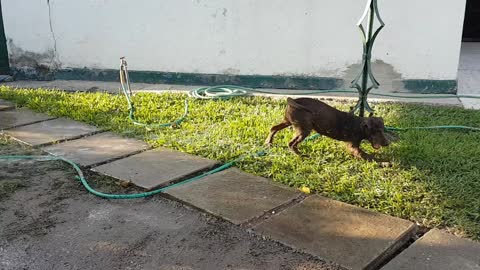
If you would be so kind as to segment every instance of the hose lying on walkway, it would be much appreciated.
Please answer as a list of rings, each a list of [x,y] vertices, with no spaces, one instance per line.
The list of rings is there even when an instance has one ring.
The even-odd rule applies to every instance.
[[[98,191],[93,188],[89,185],[82,172],[79,166],[74,162],[70,160],[65,158],[48,155],[27,156],[21,155],[0,156],[0,160],[15,160],[13,161],[22,160],[45,161],[62,161],[72,166],[77,174],[76,178],[80,181],[87,191],[95,195],[103,198],[112,199],[134,199],[147,197],[164,192],[166,190],[181,185],[198,180],[209,175],[211,175],[227,169],[231,167],[236,163],[242,160],[248,156],[262,156],[266,154],[266,152],[262,150],[251,155],[242,156],[226,163],[216,168],[191,178],[182,181],[169,186],[157,189],[152,191],[140,193],[132,194],[109,194]]]

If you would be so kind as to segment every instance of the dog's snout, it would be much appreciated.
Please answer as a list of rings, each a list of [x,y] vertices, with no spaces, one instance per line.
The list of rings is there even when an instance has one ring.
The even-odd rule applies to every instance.
[[[378,131],[370,137],[370,141],[374,149],[378,149],[381,147],[388,146],[390,143],[385,134],[382,130],[380,130]]]

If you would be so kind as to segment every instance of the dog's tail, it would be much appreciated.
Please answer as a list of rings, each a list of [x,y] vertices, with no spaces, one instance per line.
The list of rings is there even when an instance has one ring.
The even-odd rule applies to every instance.
[[[287,104],[292,107],[297,109],[301,109],[307,111],[311,113],[314,113],[310,109],[298,103],[293,99],[291,98],[287,98]]]

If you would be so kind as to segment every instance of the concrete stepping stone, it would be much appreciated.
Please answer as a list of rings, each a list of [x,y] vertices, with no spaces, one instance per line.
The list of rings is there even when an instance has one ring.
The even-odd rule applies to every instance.
[[[172,150],[163,148],[159,148],[144,152],[94,168],[91,170],[125,181],[129,181],[138,186],[149,190],[169,184],[177,180],[184,178],[200,171],[212,168],[218,162]]]
[[[427,233],[382,268],[382,270],[408,270],[412,269],[419,270],[470,270],[480,270],[480,243],[465,239],[460,238],[445,232],[434,229]]]
[[[54,119],[57,117],[52,117],[42,113],[37,113],[27,109],[21,109],[2,111],[0,111],[0,130],[5,129],[17,127],[29,124],[35,123],[52,119]]]
[[[301,193],[297,191],[281,185],[276,184],[265,178],[254,176],[243,172],[236,168],[232,168],[195,181],[166,190],[166,193],[180,200],[210,213],[224,218],[235,224],[245,223],[251,219],[259,216],[272,209],[299,197]]]
[[[99,129],[95,127],[79,122],[63,118],[56,119],[20,127],[7,130],[5,133],[24,143],[34,146],[39,146],[64,140],[77,138],[94,133],[99,131]]]
[[[13,109],[15,106],[16,105],[12,103],[4,100],[0,99],[0,111],[4,110]]]
[[[82,138],[40,148],[43,150],[51,154],[69,159],[83,166],[91,166],[136,153],[140,151],[148,149],[149,147],[145,142],[133,139],[124,138],[108,132]]]
[[[389,256],[410,239],[416,231],[416,225],[408,221],[392,217],[347,204],[320,196],[314,195],[307,198],[302,202],[286,210],[256,226],[254,230],[294,248],[300,249],[329,261],[333,261],[349,269],[376,269],[383,260]]]

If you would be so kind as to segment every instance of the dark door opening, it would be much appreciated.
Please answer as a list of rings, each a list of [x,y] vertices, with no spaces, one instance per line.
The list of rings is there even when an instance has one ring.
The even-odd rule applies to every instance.
[[[9,63],[7,47],[6,39],[4,30],[2,13],[1,6],[1,1],[0,4],[0,75],[6,75],[10,73]]]
[[[464,25],[462,40],[464,42],[480,42],[480,0],[467,0]]]

